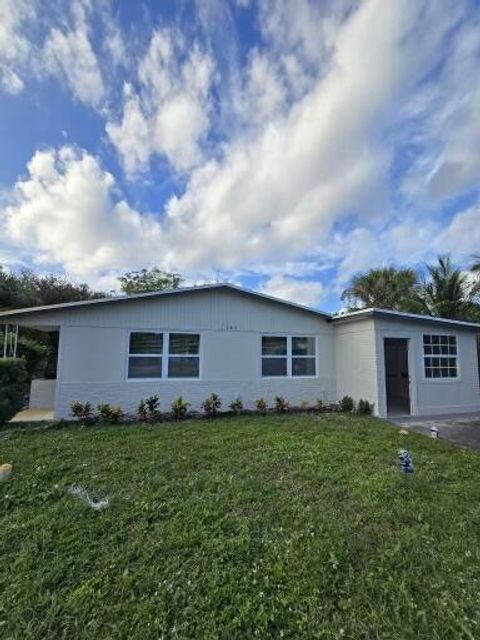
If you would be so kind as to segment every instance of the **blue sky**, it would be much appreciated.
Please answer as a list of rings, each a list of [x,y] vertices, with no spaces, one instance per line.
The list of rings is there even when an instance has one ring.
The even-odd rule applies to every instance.
[[[462,266],[480,249],[480,5],[477,1],[439,0],[359,1],[339,0],[205,0],[116,2],[112,0],[2,0],[0,7],[0,262],[12,270],[26,266],[42,272],[62,273],[105,290],[115,288],[118,273],[156,265],[184,273],[188,284],[222,279],[327,310],[338,309],[340,293],[355,272],[386,264],[420,265],[447,251]]]

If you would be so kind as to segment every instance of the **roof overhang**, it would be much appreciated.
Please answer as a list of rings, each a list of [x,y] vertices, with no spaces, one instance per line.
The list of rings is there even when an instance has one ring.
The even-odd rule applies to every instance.
[[[100,305],[130,302],[153,298],[158,298],[189,294],[206,291],[225,290],[232,291],[238,294],[263,300],[271,303],[288,307],[303,312],[309,313],[328,321],[332,320],[332,315],[328,313],[299,304],[247,289],[228,283],[217,283],[204,285],[129,295],[116,296],[66,303],[17,309],[0,312],[0,323],[15,323],[26,324],[23,320],[28,317],[37,317],[39,323],[42,314],[48,312],[60,312],[79,309],[95,305]]]
[[[393,321],[423,323],[433,323],[441,325],[480,331],[480,323],[475,322],[436,317],[384,309],[374,308],[368,308],[333,317],[332,322],[336,324],[350,323],[367,319],[376,318]]]

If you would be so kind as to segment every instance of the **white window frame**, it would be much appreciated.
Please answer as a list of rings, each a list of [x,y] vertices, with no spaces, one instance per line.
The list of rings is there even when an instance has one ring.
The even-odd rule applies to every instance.
[[[201,331],[170,330],[172,331],[143,328],[140,329],[128,329],[126,354],[125,377],[126,381],[135,383],[142,382],[156,382],[160,381],[164,382],[173,381],[197,381],[202,379],[203,351],[203,340]],[[170,334],[178,334],[199,335],[199,351],[198,355],[192,354],[175,354],[171,357],[198,357],[199,361],[199,375],[195,377],[168,377],[168,362],[170,357],[169,348],[169,342]],[[148,333],[163,334],[162,354],[130,354],[130,337],[132,333]],[[162,357],[162,366],[161,377],[139,377],[133,378],[128,375],[130,356],[145,357]]]
[[[460,362],[460,349],[458,335],[453,333],[423,332],[421,338],[421,356],[422,376],[423,382],[439,384],[440,383],[453,383],[461,381]],[[457,376],[439,377],[426,377],[425,360],[427,358],[443,358],[441,357],[456,358],[456,366]],[[441,339],[442,336],[452,337],[455,338],[456,348],[456,355],[444,354],[425,354],[424,336],[437,336]]]
[[[201,377],[201,364],[202,360],[201,358],[202,338],[200,332],[175,330],[164,334],[164,340],[166,340],[167,350],[165,368],[162,360],[162,376],[165,371],[164,379],[179,381],[186,380],[199,380]],[[170,334],[189,335],[198,335],[199,339],[199,345],[198,354],[170,354]],[[169,377],[169,362],[170,358],[183,358],[198,358],[198,376],[176,377]]]
[[[293,379],[313,379],[318,378],[318,336],[305,333],[297,334],[267,333],[262,333],[259,340],[260,364],[259,377],[264,380]],[[263,355],[262,350],[262,337],[271,337],[286,338],[287,342],[287,351],[286,355]],[[262,373],[263,358],[275,358],[282,359],[286,358],[287,362],[287,374],[280,376],[264,376]],[[292,375],[292,368],[293,358],[313,358],[315,362],[315,374],[311,375]],[[300,356],[292,354],[292,338],[313,338],[315,353],[311,355]]]

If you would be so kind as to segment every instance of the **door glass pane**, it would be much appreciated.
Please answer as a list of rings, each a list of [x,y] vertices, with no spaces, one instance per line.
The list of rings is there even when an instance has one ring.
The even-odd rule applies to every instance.
[[[315,355],[315,337],[292,337],[292,355]]]
[[[287,376],[287,358],[275,358],[263,357],[262,360],[262,376]]]
[[[309,358],[311,357],[306,358],[294,357],[292,360],[292,376],[314,376],[316,372],[315,371],[315,357]]]
[[[130,348],[129,350],[131,354],[161,354],[163,349],[163,333],[139,332],[132,332],[130,335]]]
[[[197,334],[187,334],[171,333],[169,337],[169,350],[170,354],[190,354],[194,355],[199,353],[199,348],[200,336]]]
[[[262,355],[287,355],[287,337],[267,336],[262,336]]]
[[[128,369],[128,378],[160,378],[162,373],[162,357],[141,357],[133,356],[129,358]]]
[[[199,357],[169,357],[168,373],[168,377],[173,378],[193,378],[199,376]]]

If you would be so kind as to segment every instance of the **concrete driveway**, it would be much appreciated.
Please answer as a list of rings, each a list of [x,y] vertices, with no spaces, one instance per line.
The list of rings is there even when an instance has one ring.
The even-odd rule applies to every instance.
[[[480,450],[480,413],[458,414],[416,417],[415,416],[391,418],[391,422],[406,429],[411,429],[417,432],[429,435],[431,427],[436,427],[440,438],[458,445],[465,446]]]

